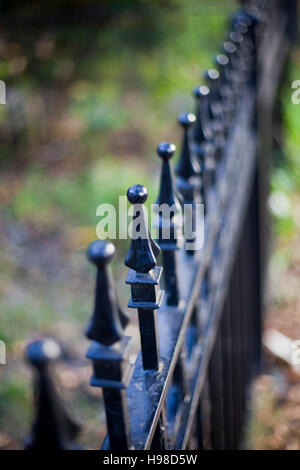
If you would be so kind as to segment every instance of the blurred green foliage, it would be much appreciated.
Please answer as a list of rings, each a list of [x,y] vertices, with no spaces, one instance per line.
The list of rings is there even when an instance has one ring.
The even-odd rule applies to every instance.
[[[300,63],[297,51],[294,51],[288,67],[286,80],[282,89],[280,98],[282,103],[283,119],[283,139],[284,147],[279,157],[274,156],[274,161],[271,178],[271,186],[270,205],[271,211],[274,217],[274,225],[277,235],[284,239],[290,239],[296,236],[299,227],[298,200],[300,185],[300,168],[299,164],[300,148],[300,136],[298,131],[300,124],[300,118],[299,105],[293,103],[291,98],[293,90],[291,86],[292,82],[300,77]]]

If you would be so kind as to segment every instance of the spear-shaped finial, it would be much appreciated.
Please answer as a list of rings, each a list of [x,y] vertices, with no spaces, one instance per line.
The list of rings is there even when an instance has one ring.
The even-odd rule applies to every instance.
[[[126,279],[126,283],[131,285],[131,298],[128,305],[131,308],[137,308],[138,312],[142,352],[143,366],[145,370],[157,370],[159,366],[159,348],[156,324],[156,311],[160,306],[163,293],[159,288],[159,283],[162,272],[162,268],[156,265],[156,254],[161,250],[152,239],[147,226],[147,222],[143,204],[146,202],[148,195],[147,189],[143,186],[138,184],[128,188],[127,195],[129,201],[133,206],[132,238],[129,251],[125,261],[125,265],[131,268]]]
[[[253,13],[248,10],[244,8],[242,8],[242,9],[236,12],[235,13],[232,17],[232,25],[236,24],[234,23],[239,23],[247,27],[249,31],[250,30],[253,29],[259,24],[263,22],[263,20]]]
[[[255,28],[261,21],[256,17],[244,9],[238,12],[233,16],[231,26],[237,31],[243,35],[248,37],[249,39],[253,40],[253,39]]]
[[[223,50],[225,54],[229,59],[230,64],[230,68],[233,70],[236,70],[237,68],[237,56],[236,58],[237,50],[237,46],[231,41],[226,41],[223,45]]]
[[[156,265],[156,260],[159,254],[160,250],[158,246],[153,240],[149,231],[144,208],[144,204],[148,197],[148,192],[144,185],[137,184],[130,187],[127,192],[127,197],[130,203],[134,206],[133,211],[134,211],[133,218],[133,232],[129,251],[125,260],[125,265],[139,273],[146,273],[153,269]]]
[[[61,357],[61,349],[58,343],[52,339],[48,338],[31,342],[26,348],[25,353],[26,359],[35,370],[34,387],[35,417],[31,433],[26,441],[25,448],[29,450],[62,450],[76,448],[73,440],[77,435],[79,431],[79,426],[71,419],[60,398],[51,377],[50,370],[50,365]]]
[[[158,206],[158,243],[162,251],[162,255],[167,301],[167,305],[177,305],[179,301],[179,292],[177,274],[177,263],[176,252],[178,249],[178,242],[177,231],[179,228],[179,223],[177,215],[181,212],[181,207],[177,196],[175,193],[172,174],[169,161],[173,156],[176,149],[175,145],[167,142],[162,142],[157,148],[157,154],[162,160],[162,165],[159,196],[156,202]]]
[[[166,204],[174,209],[175,213],[173,214],[180,212],[180,204],[178,198],[175,193],[172,174],[169,161],[173,156],[176,150],[176,146],[174,144],[166,142],[162,142],[157,148],[157,152],[158,156],[162,159],[162,165],[159,195],[156,202],[157,205]]]
[[[110,449],[127,449],[131,446],[130,441],[129,422],[126,391],[130,376],[131,366],[129,362],[130,346],[130,338],[123,335],[123,328],[128,322],[128,318],[118,305],[112,278],[108,264],[111,260],[115,252],[115,246],[110,242],[98,240],[91,243],[87,252],[87,257],[97,268],[97,275],[94,312],[87,330],[87,337],[93,341],[87,353],[87,357],[93,361],[93,375],[90,382],[92,386],[102,387],[105,406],[106,419],[110,445]],[[116,429],[116,418],[118,425]]]
[[[244,23],[238,20],[234,22],[233,26],[235,31],[243,35],[247,35],[248,31],[248,26]]]
[[[229,59],[227,55],[223,54],[216,54],[214,57],[214,62],[216,67],[218,68],[220,76],[220,83],[222,87],[227,84],[228,80],[227,72],[229,65]],[[222,89],[220,89],[220,93],[222,94]]]
[[[189,131],[196,120],[196,116],[192,113],[181,113],[178,118],[178,121],[184,130],[183,142],[180,157],[175,170],[177,175],[183,179],[188,181],[192,177],[198,176],[200,171],[199,166],[191,151],[191,148],[189,136]]]
[[[210,89],[209,101],[208,105],[209,117],[211,123],[216,120],[224,120],[224,116],[222,106],[222,97],[220,89],[221,83],[220,79],[220,75],[217,69],[212,68],[204,71],[204,77],[208,86]]]
[[[227,75],[229,79],[229,84],[231,84],[232,91],[234,95],[235,99],[238,99],[241,93],[241,87],[240,89],[241,84],[244,80],[243,74],[240,72],[240,68],[239,59],[237,53],[238,49],[235,43],[231,41],[226,41],[223,45],[222,52],[227,56],[229,60],[229,64],[227,68]]]
[[[214,56],[214,61],[215,65],[218,70],[220,75],[219,84],[219,91],[222,101],[222,109],[224,117],[224,127],[228,130],[233,119],[236,104],[234,100],[234,94],[231,87],[230,82],[230,73],[229,69],[230,65],[228,56],[224,54],[218,54]],[[215,138],[215,128],[213,131]]]
[[[219,92],[220,75],[217,69],[212,68],[204,71],[204,77],[207,83],[207,84],[211,91],[210,96],[210,101],[212,102],[216,102],[221,100],[220,91]]]
[[[189,113],[181,113],[178,118],[179,124],[183,127],[184,131],[183,141],[181,154],[175,170],[177,175],[177,186],[183,198],[184,212],[184,225],[185,229],[189,226],[189,229],[194,224],[196,213],[196,205],[199,200],[200,183],[200,165],[194,153],[195,149],[192,146],[190,140],[190,128],[196,120],[195,114]],[[192,230],[185,230],[186,250],[188,255],[194,255],[197,248],[189,249],[191,246],[196,247],[198,243],[195,243],[196,237],[191,234]],[[192,236],[187,235],[189,232]]]
[[[87,253],[88,258],[97,268],[97,276],[95,296],[95,305],[94,312],[87,330],[87,337],[104,345],[110,345],[120,340],[123,334],[119,313],[119,309],[116,298],[113,285],[110,271],[108,265],[115,252],[114,244],[100,240],[96,240],[90,244]]]
[[[240,10],[235,11],[231,17],[230,18],[230,26],[234,26],[235,23],[240,23],[247,27],[247,28],[251,27],[251,26],[255,20],[254,16],[250,14],[247,10],[243,9],[238,9]]]
[[[197,145],[201,145],[205,141],[213,139],[213,134],[209,122],[209,111],[208,107],[209,101],[210,90],[208,86],[203,85],[195,87],[193,93],[196,100],[196,122],[194,126],[194,140]]]
[[[229,40],[233,42],[238,48],[240,47],[244,40],[244,38],[242,34],[237,31],[234,30],[229,33]]]

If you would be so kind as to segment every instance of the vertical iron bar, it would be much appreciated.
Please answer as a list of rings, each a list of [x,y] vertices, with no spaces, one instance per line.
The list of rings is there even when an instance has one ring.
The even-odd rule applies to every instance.
[[[239,331],[241,305],[240,302],[240,281],[239,277],[240,249],[237,249],[236,258],[232,274],[231,305],[231,338],[232,348],[233,390],[233,395],[232,399],[235,403],[234,412],[235,436],[235,447],[238,448],[240,441],[240,432],[241,402],[240,372],[239,366],[240,356],[240,329]],[[238,243],[242,243],[241,239]]]
[[[162,262],[164,270],[165,289],[167,294],[167,304],[171,306],[178,305],[179,299],[179,289],[177,275],[177,268],[176,251],[162,249]]]
[[[177,233],[180,228],[178,215],[181,214],[181,207],[177,196],[174,189],[173,175],[169,160],[173,157],[176,149],[175,145],[167,142],[161,142],[157,148],[157,154],[162,160],[162,164],[159,195],[156,201],[158,216],[158,237],[157,242],[162,251],[162,255],[167,302],[167,305],[174,306],[178,305],[179,301],[179,288],[177,266],[177,251],[180,246],[177,235]],[[169,207],[167,213],[160,208]]]
[[[224,409],[223,388],[222,365],[222,357],[221,342],[219,333],[218,331],[216,338],[214,347],[211,355],[208,374],[209,380],[210,396],[211,406],[210,410],[211,428],[211,437],[212,449],[219,450],[224,449],[224,421],[223,417]]]
[[[233,415],[234,404],[232,398],[233,394],[232,383],[232,375],[231,352],[231,342],[230,333],[231,329],[230,318],[230,308],[229,293],[224,305],[221,322],[221,330],[220,330],[222,349],[222,372],[224,388],[223,392],[224,394],[224,418],[223,416],[224,424],[224,430],[225,450],[234,449],[234,438]]]
[[[105,406],[107,429],[109,437],[110,449],[115,450],[128,449],[128,436],[130,435],[126,391],[125,389],[107,388],[103,388],[103,394]]]
[[[204,448],[203,430],[203,423],[202,414],[203,416],[202,407],[202,399],[200,399],[198,405],[196,415],[196,424],[197,434],[198,446],[198,450],[202,450]]]
[[[248,361],[244,358],[246,357],[245,352],[247,348],[246,342],[248,341],[248,336],[252,334],[247,330],[246,323],[251,313],[251,299],[249,295],[250,289],[248,283],[251,282],[250,277],[250,267],[248,253],[249,247],[247,234],[248,228],[248,219],[249,207],[241,236],[239,251],[238,256],[237,276],[239,283],[240,290],[238,326],[239,348],[238,362],[239,376],[240,400],[240,409],[239,430],[240,428],[241,438],[244,424],[244,418],[246,394],[246,374],[245,372],[249,366]]]
[[[126,390],[130,377],[131,366],[129,361],[130,349],[130,338],[123,335],[123,328],[127,323],[127,318],[120,308],[117,301],[110,271],[109,264],[114,254],[115,250],[113,243],[97,240],[88,247],[88,259],[97,266],[97,274],[95,304],[94,311],[87,330],[87,337],[92,340],[86,356],[93,361],[93,373],[90,384],[96,387],[101,387],[103,390],[107,427],[111,449],[127,449],[131,447],[131,442],[129,426],[129,416],[127,403]]]
[[[256,172],[252,196],[251,201],[253,214],[252,217],[252,232],[253,254],[252,258],[253,262],[254,275],[253,284],[255,289],[254,294],[255,307],[254,316],[255,320],[254,323],[256,331],[255,338],[255,356],[254,358],[256,371],[259,371],[261,367],[261,347],[262,325],[261,323],[262,319],[262,312],[261,273],[263,268],[261,266],[260,240],[259,231],[259,220],[260,204],[259,193],[258,172]]]
[[[140,333],[143,366],[145,370],[154,369],[158,370],[159,364],[159,346],[157,328],[157,318],[156,311],[148,309],[138,308],[138,314]]]
[[[160,252],[160,248],[153,240],[149,231],[144,206],[148,196],[148,191],[144,186],[137,184],[130,187],[127,192],[127,197],[129,201],[133,206],[133,221],[138,222],[136,227],[132,226],[132,237],[130,247],[125,260],[125,265],[130,268],[126,281],[127,284],[131,285],[131,298],[128,304],[129,308],[137,308],[139,323],[143,364],[144,370],[158,370],[159,364],[159,345],[156,320],[156,309],[160,308],[163,292],[159,289],[159,284],[162,272],[162,268],[157,266],[157,258]]]
[[[167,448],[167,423],[165,411],[165,407],[163,407],[156,427],[153,439],[151,445],[151,450],[166,450]]]

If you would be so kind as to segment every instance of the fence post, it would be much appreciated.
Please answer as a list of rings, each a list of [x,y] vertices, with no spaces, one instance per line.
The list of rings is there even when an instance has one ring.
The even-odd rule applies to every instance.
[[[177,267],[177,251],[181,245],[179,237],[183,235],[179,233],[181,220],[181,207],[177,196],[174,189],[173,176],[170,166],[169,160],[173,157],[176,149],[175,145],[165,142],[157,146],[157,154],[162,160],[162,164],[160,186],[159,196],[156,202],[158,214],[158,244],[162,251],[163,269],[167,299],[167,304],[171,306],[178,305],[180,296],[179,291]]]
[[[145,370],[158,370],[159,366],[159,345],[156,321],[156,310],[160,307],[163,295],[163,291],[159,289],[159,284],[162,272],[162,267],[156,265],[156,259],[160,251],[160,249],[152,239],[148,227],[144,205],[148,197],[147,189],[143,186],[138,184],[128,188],[127,195],[129,201],[133,206],[132,237],[129,251],[125,260],[125,265],[130,268],[126,281],[127,284],[131,285],[131,298],[128,304],[129,308],[138,308],[138,313],[140,334],[142,354],[143,366]]]
[[[210,92],[209,86],[203,85],[194,88],[193,93],[196,102],[196,113],[195,111],[196,118],[196,122],[194,126],[193,132],[194,142],[196,146],[202,144],[203,142],[211,140],[213,137],[213,133],[211,128],[209,124],[209,116],[208,103]]]
[[[224,117],[224,129],[227,135],[232,124],[234,119],[235,109],[234,95],[232,89],[229,84],[228,70],[230,62],[228,56],[224,54],[220,53],[214,57],[214,63],[217,68],[219,72],[219,82],[220,94],[222,106]]]
[[[193,147],[201,169],[201,180],[200,191],[201,203],[204,204],[204,215],[207,210],[208,191],[211,185],[215,183],[217,149],[214,140],[215,135],[218,131],[218,135],[222,134],[222,127],[220,122],[215,120],[213,121],[210,120],[209,104],[211,91],[206,85],[194,88],[194,94],[196,101],[197,120],[194,129],[194,138]]]
[[[195,242],[195,236],[187,233],[187,228],[192,225],[191,229],[195,230],[195,204],[200,202],[200,166],[193,152],[190,131],[196,120],[196,116],[191,113],[181,113],[178,118],[178,122],[182,127],[184,131],[183,140],[180,157],[175,170],[177,177],[177,187],[183,198],[185,239],[186,244]],[[186,251],[188,255],[193,256],[196,251],[187,249]]]
[[[118,305],[108,264],[114,255],[115,249],[113,243],[97,240],[88,247],[88,258],[97,268],[97,273],[95,309],[87,330],[87,337],[93,341],[87,353],[87,357],[93,361],[93,375],[89,384],[95,387],[102,387],[104,400],[107,426],[110,448],[114,450],[119,449],[129,449],[131,445],[130,440],[129,419],[127,403],[126,390],[129,381],[132,368],[129,362],[130,344],[130,337],[123,335],[122,326],[127,322]]]

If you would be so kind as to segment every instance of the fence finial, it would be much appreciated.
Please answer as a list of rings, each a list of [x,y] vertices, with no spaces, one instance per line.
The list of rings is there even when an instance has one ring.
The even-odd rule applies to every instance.
[[[30,363],[35,370],[34,388],[35,416],[30,436],[26,439],[25,448],[29,450],[47,449],[62,450],[76,448],[73,440],[77,435],[80,429],[78,424],[73,421],[64,406],[57,392],[51,377],[49,369],[50,364],[61,357],[61,349],[59,345],[55,340],[49,338],[31,342],[26,348],[25,353],[26,360]]]
[[[134,206],[133,219],[133,230],[130,248],[125,261],[125,265],[131,268],[126,279],[126,283],[131,285],[131,298],[128,305],[131,308],[137,308],[138,312],[140,333],[142,352],[143,366],[145,370],[157,370],[159,366],[159,348],[156,321],[156,309],[160,308],[163,292],[159,289],[159,284],[162,272],[162,268],[156,265],[156,257],[153,251],[153,245],[157,253],[160,249],[153,240],[147,226],[143,205],[147,199],[148,195],[147,189],[141,185],[134,185],[128,189],[127,195],[128,199]]]
[[[215,101],[219,99],[220,99],[218,86],[220,77],[220,75],[217,69],[212,68],[204,71],[204,77],[207,82],[207,86],[210,88],[211,92],[210,94],[211,100]]]
[[[97,266],[96,296],[95,309],[87,331],[88,338],[93,340],[86,356],[93,361],[93,375],[89,384],[96,387],[102,387],[105,407],[107,427],[111,449],[127,449],[131,446],[130,442],[129,421],[126,392],[130,377],[131,366],[129,362],[130,346],[130,337],[124,336],[122,326],[128,324],[128,319],[118,305],[112,278],[108,264],[111,260],[115,252],[115,248],[112,243],[98,240],[91,243],[87,252],[88,259]]]
[[[155,267],[157,258],[160,251],[158,245],[154,242],[148,229],[148,226],[143,205],[146,201],[148,197],[148,193],[146,188],[139,184],[137,184],[130,187],[127,192],[127,197],[129,201],[133,206],[134,213],[133,216],[133,229],[135,233],[133,233],[129,250],[125,260],[125,265],[139,273],[146,273]]]
[[[228,56],[230,63],[231,70],[236,68],[236,60],[237,46],[231,41],[226,41],[223,46],[224,54]],[[231,77],[232,79],[232,74]]]
[[[223,99],[225,98],[229,98],[232,96],[227,96],[224,92],[225,90],[228,94],[228,89],[230,90],[228,83],[230,77],[228,76],[229,60],[228,56],[225,54],[220,53],[215,55],[213,60],[215,65],[218,69],[220,77],[220,93]]]
[[[227,55],[223,53],[219,53],[214,56],[213,60],[215,65],[219,72],[220,77],[219,82],[220,91],[220,95],[223,101],[223,107],[225,102],[229,104],[232,104],[233,94],[229,83],[231,80],[229,68],[230,68],[230,61]]]
[[[223,110],[221,104],[222,98],[220,90],[220,75],[218,70],[212,68],[205,71],[204,73],[204,77],[210,89],[209,102],[208,108],[209,112],[209,117],[212,123],[216,120],[224,120]]]
[[[157,206],[166,205],[171,209],[166,214],[158,209],[158,243],[162,251],[162,255],[167,301],[167,305],[177,305],[179,301],[179,289],[178,284],[176,251],[178,250],[179,240],[177,234],[179,227],[178,215],[181,211],[181,207],[177,196],[174,189],[173,178],[169,161],[173,156],[176,149],[175,145],[167,142],[161,142],[157,148],[157,154],[162,160],[162,164],[160,186],[159,196],[156,202]]]
[[[175,170],[177,175],[185,180],[189,180],[191,177],[198,176],[200,171],[198,163],[191,152],[191,148],[189,136],[189,131],[192,126],[196,120],[196,116],[192,113],[181,113],[178,118],[178,121],[184,130],[184,134],[182,148],[181,152],[180,157]]]
[[[229,34],[229,39],[238,47],[240,47],[244,39],[244,37],[240,32],[236,31],[231,31]]]
[[[221,99],[222,99],[222,109],[224,117],[224,120],[222,124],[223,131],[228,135],[231,126],[233,122],[237,103],[236,102],[234,91],[233,91],[231,82],[232,80],[230,66],[230,62],[229,57],[225,54],[222,53],[215,55],[214,60],[215,65],[218,69],[220,74],[219,86]],[[216,132],[219,130],[213,129],[214,137],[216,139]]]
[[[210,91],[209,87],[205,85],[194,87],[193,93],[196,100],[196,122],[194,126],[194,130],[193,134],[194,136],[194,140],[197,145],[201,145],[202,141],[211,140],[213,136],[209,122],[209,117],[208,102]]]
[[[162,160],[162,166],[159,195],[156,201],[156,205],[166,204],[171,207],[172,205],[176,213],[180,211],[180,206],[179,201],[174,189],[173,179],[170,166],[169,161],[173,156],[176,150],[176,147],[173,143],[163,142],[158,145],[157,150],[157,154]]]
[[[195,203],[200,202],[199,198],[200,184],[200,165],[194,153],[190,139],[190,129],[196,120],[195,114],[189,113],[183,113],[179,115],[178,122],[184,128],[184,133],[182,149],[179,161],[176,166],[175,171],[178,177],[177,180],[177,186],[182,196],[184,208],[185,227],[191,223],[189,221],[195,220],[196,208]],[[188,239],[185,232],[186,245],[191,244],[195,241],[195,237]],[[194,250],[187,249],[187,254],[194,255]],[[186,231],[191,233],[191,230]]]
[[[120,340],[122,336],[122,328],[119,313],[119,309],[115,295],[110,272],[107,266],[115,252],[114,244],[100,240],[96,240],[90,244],[87,253],[88,258],[97,268],[97,277],[95,297],[95,306],[93,315],[87,330],[87,338],[97,341],[105,345],[110,345]]]
[[[234,26],[235,23],[240,23],[247,27],[250,27],[255,19],[246,9],[242,8],[236,11],[230,16],[229,21],[229,26]]]

